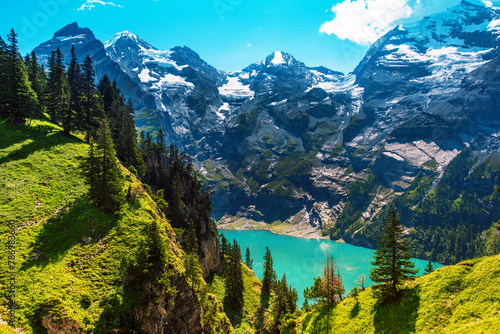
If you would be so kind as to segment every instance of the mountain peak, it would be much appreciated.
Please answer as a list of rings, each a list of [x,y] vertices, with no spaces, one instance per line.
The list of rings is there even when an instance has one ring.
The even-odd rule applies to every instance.
[[[148,49],[155,49],[155,48],[140,38],[135,34],[127,30],[123,31],[115,34],[112,38],[104,43],[105,48],[108,48],[120,42],[121,41],[125,43],[129,43],[131,42],[138,45],[143,48]]]
[[[288,66],[293,64],[297,62],[295,58],[291,55],[285,52],[281,51],[275,51],[267,57],[266,58],[264,62],[264,65],[271,66]]]
[[[65,37],[72,37],[80,35],[85,35],[93,39],[95,38],[95,37],[92,31],[88,28],[82,28],[78,26],[77,22],[73,22],[73,23],[67,25],[58,31],[54,34],[53,39]]]

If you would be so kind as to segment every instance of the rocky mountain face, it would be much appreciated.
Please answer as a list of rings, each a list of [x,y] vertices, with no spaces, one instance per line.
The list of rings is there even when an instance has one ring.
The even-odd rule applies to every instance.
[[[92,58],[97,80],[98,80],[105,74],[109,75],[110,80],[118,82],[118,87],[127,97],[131,99],[135,107],[140,109],[145,108],[154,108],[154,98],[146,92],[135,82],[127,75],[123,72],[119,65],[108,56],[105,50],[103,43],[96,38],[90,29],[79,27],[77,23],[71,23],[55,33],[52,39],[41,44],[34,50],[40,62],[46,65],[51,51],[55,50],[59,48],[64,56],[65,62],[69,63],[71,46],[75,45],[75,53],[79,62],[83,64],[84,58],[88,55]]]
[[[270,223],[277,220],[314,232],[310,236],[326,235],[373,248],[387,205],[391,203],[397,207],[416,247],[414,255],[449,262],[483,253],[484,232],[500,217],[494,185],[499,184],[496,151],[499,147],[498,81],[500,9],[462,1],[459,5],[410,25],[396,27],[373,45],[354,72],[347,75],[322,67],[310,68],[285,52],[276,51],[263,60],[237,72],[225,73],[210,66],[188,47],[176,47],[166,51],[158,50],[130,32],[120,33],[104,44],[107,56],[154,102],[137,111],[137,125],[146,131],[165,130],[168,138],[192,156],[200,172],[214,188],[212,216],[217,219],[225,215],[246,217]],[[463,236],[445,243],[440,241],[449,231],[464,231]],[[56,37],[49,43],[64,43]]]

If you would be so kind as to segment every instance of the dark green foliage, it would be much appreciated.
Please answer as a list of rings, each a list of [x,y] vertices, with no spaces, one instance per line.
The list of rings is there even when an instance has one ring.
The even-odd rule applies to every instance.
[[[286,273],[284,273],[282,279],[277,282],[276,287],[275,314],[274,312],[274,328],[278,330],[284,325],[286,317],[294,313],[297,309],[298,294],[295,288],[293,288],[287,284]]]
[[[396,211],[392,208],[387,217],[383,229],[383,233],[380,237],[377,250],[374,253],[374,259],[371,263],[373,266],[370,273],[370,278],[374,283],[382,283],[373,287],[378,294],[382,301],[394,300],[399,297],[399,286],[406,280],[413,278],[419,270],[414,269],[415,265],[411,260],[410,251],[411,247],[408,244],[407,239],[403,236],[404,226],[399,222]]]
[[[81,124],[81,129],[86,131],[86,139],[88,143],[90,140],[90,134],[93,129],[98,126],[98,120],[104,117],[103,107],[101,102],[94,82],[95,76],[95,72],[93,67],[92,60],[89,55],[87,55],[82,66],[82,83],[81,87],[83,98],[83,110],[82,117],[84,121]]]
[[[225,300],[230,305],[233,310],[240,311],[243,307],[243,295],[244,287],[242,269],[241,249],[235,239],[232,245],[229,242],[226,257],[226,265],[224,269],[224,276],[226,291]]]
[[[424,270],[425,274],[429,274],[434,271],[432,264],[430,259],[429,258],[428,263],[425,269]]]
[[[62,118],[65,111],[68,110],[69,98],[69,91],[64,64],[63,62],[64,58],[60,50],[58,49],[51,52],[48,62],[48,101],[47,108],[52,122],[58,124]]]
[[[196,230],[195,225],[192,220],[190,220],[187,227],[186,231],[183,235],[184,243],[183,248],[186,253],[192,253],[197,254],[198,252],[198,242],[196,234]]]
[[[246,248],[245,257],[245,263],[248,267],[248,268],[252,269],[253,264],[253,260],[251,258],[250,251],[248,247]]]
[[[273,260],[269,249],[266,245],[266,252],[264,256],[263,275],[261,293],[265,294],[269,294],[271,289],[272,287],[273,289],[275,282],[276,284],[277,277],[276,273],[273,268]]]
[[[3,66],[5,71],[4,78],[6,80],[4,88],[5,90],[3,94],[5,113],[12,121],[22,123],[28,118],[33,116],[32,111],[40,106],[36,94],[31,87],[31,83],[23,61],[19,53],[17,35],[12,29],[7,39],[9,44],[4,52],[6,64]]]
[[[91,141],[88,157],[84,161],[82,165],[84,175],[88,185],[90,186],[89,193],[90,197],[99,205],[111,211],[117,210],[124,201],[125,196],[122,187],[122,178],[108,126],[106,122],[102,121],[98,132],[95,146]]]
[[[82,113],[83,105],[83,99],[82,84],[83,79],[80,66],[77,61],[74,46],[73,44],[70,53],[71,51],[71,57],[67,73],[67,78],[69,89],[69,101],[67,110],[63,110],[61,119],[64,132],[68,134],[76,128],[77,121],[82,121],[84,118]]]
[[[159,189],[163,189],[163,200],[169,204],[164,213],[174,228],[187,229],[191,220],[194,224],[198,241],[198,248],[201,240],[206,240],[211,236],[215,237],[217,234],[214,222],[210,219],[211,205],[209,189],[203,188],[198,173],[194,170],[193,166],[190,162],[189,156],[180,152],[175,146],[171,145],[165,154],[160,147],[153,145],[152,150],[146,154],[147,172],[143,181],[151,186],[153,190]],[[141,140],[140,147],[147,147],[148,144]],[[149,136],[140,135],[147,143]],[[203,257],[204,253],[199,255]]]
[[[228,240],[225,238],[224,234],[221,234],[220,237],[220,250],[221,264],[223,269],[225,268],[226,264],[226,254],[228,254],[229,244]]]
[[[37,57],[34,51],[29,55],[27,55],[25,59],[25,63],[29,78],[32,88],[36,94],[40,104],[38,108],[35,108],[32,114],[33,118],[43,118],[42,112],[43,114],[47,100],[47,79],[46,74],[42,67],[39,65]]]

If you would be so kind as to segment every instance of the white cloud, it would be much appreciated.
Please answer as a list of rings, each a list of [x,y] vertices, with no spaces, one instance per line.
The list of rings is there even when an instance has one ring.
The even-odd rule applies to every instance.
[[[321,27],[319,31],[330,35],[333,34],[343,40],[349,40],[361,44],[369,44],[374,42],[380,37],[393,28],[398,20],[410,17],[414,11],[409,4],[409,0],[346,0],[333,6],[332,10],[335,15],[334,20],[324,23]],[[417,4],[421,1],[417,0]]]
[[[85,0],[87,1],[83,4],[81,6],[78,10],[87,10],[85,9],[92,10],[94,7],[95,9],[96,4],[105,6],[108,5],[115,7],[123,8],[123,6],[119,5],[116,4],[112,2],[108,2],[100,0]]]
[[[248,43],[248,47],[252,47],[252,44],[250,43]]]

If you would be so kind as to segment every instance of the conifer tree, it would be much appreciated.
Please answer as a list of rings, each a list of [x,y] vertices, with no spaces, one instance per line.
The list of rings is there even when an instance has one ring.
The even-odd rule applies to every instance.
[[[7,46],[3,39],[2,39],[0,35],[0,116],[8,116],[7,109],[7,103],[6,98],[7,100],[8,78],[7,73],[8,69],[7,62]]]
[[[89,193],[90,197],[99,205],[111,211],[117,210],[124,201],[125,197],[122,187],[122,178],[118,163],[114,149],[113,144],[107,123],[103,120],[97,134],[96,146],[90,145],[89,155],[85,160],[83,164],[83,173],[90,188]]]
[[[228,253],[229,245],[228,246],[228,241],[225,237],[224,234],[221,234],[220,239],[220,249],[221,263],[223,270],[225,270],[226,264],[226,257]]]
[[[231,306],[232,309],[238,311],[242,310],[243,306],[243,296],[244,286],[242,270],[242,266],[241,251],[239,246],[235,239],[233,241],[233,245],[229,244],[228,251],[228,257],[224,273],[226,292],[225,298],[227,303]]]
[[[82,72],[82,86],[81,86],[83,98],[83,115],[81,125],[81,129],[86,131],[86,139],[88,143],[90,140],[91,131],[98,125],[98,120],[104,117],[103,111],[99,108],[99,97],[98,97],[94,80],[95,74],[91,57],[87,55],[84,61]]]
[[[276,281],[276,273],[273,268],[273,260],[269,249],[266,245],[266,252],[264,256],[264,262],[263,273],[262,286],[261,293],[269,294],[271,289]]]
[[[424,270],[425,274],[429,274],[433,272],[434,270],[430,259],[429,258],[426,268]]]
[[[408,245],[407,240],[403,235],[404,229],[403,225],[399,222],[396,211],[393,207],[389,213],[384,224],[383,233],[380,237],[377,250],[374,253],[374,259],[371,263],[373,266],[370,273],[371,280],[376,283],[383,283],[373,287],[383,301],[394,299],[399,296],[399,285],[405,280],[413,278],[419,270],[414,269],[415,265],[411,260],[409,251],[411,247]]]
[[[186,211],[186,205],[183,198],[184,196],[184,191],[181,180],[179,170],[177,170],[174,175],[172,187],[171,199],[169,202],[169,206],[167,218],[171,221],[173,226],[178,227],[184,227],[186,223],[187,212]]]
[[[68,134],[74,129],[77,121],[81,122],[84,118],[82,114],[82,76],[81,69],[76,57],[74,45],[72,45],[70,52],[71,57],[67,73],[67,78],[69,89],[69,97],[68,108],[62,112],[62,123],[64,132]]]
[[[250,250],[247,246],[245,256],[245,263],[248,267],[248,268],[252,269],[253,264],[253,260],[251,259]]]
[[[49,114],[53,123],[59,123],[64,117],[65,112],[69,109],[69,87],[67,81],[65,68],[63,62],[64,58],[59,48],[56,50],[51,52],[48,63],[49,68],[48,79],[48,101],[47,105]],[[68,119],[66,116],[66,122]]]
[[[31,83],[32,88],[36,94],[39,102],[39,108],[36,109],[33,116],[37,118],[41,118],[43,111],[45,105],[47,101],[46,95],[47,85],[47,79],[46,75],[44,71],[38,62],[38,59],[34,50],[32,53],[26,56],[26,67],[28,74],[29,79]]]
[[[199,249],[198,244],[198,240],[196,234],[196,229],[193,220],[190,220],[186,231],[184,234],[185,243],[184,241],[185,246],[184,249],[186,253],[192,253],[197,254]]]
[[[6,71],[6,76],[7,82],[5,95],[4,96],[6,101],[8,114],[11,120],[15,122],[23,122],[33,114],[32,110],[38,108],[38,100],[36,94],[31,87],[31,84],[23,61],[19,53],[17,35],[13,29],[8,36],[9,45],[7,47],[6,58],[7,62]]]

